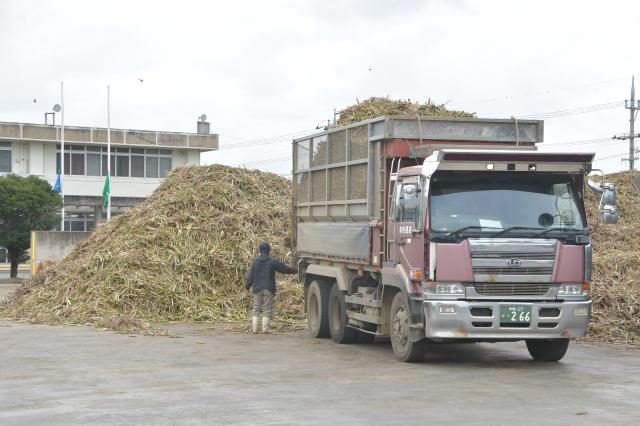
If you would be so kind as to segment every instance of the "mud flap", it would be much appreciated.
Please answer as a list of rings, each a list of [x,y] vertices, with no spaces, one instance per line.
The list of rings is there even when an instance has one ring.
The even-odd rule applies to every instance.
[[[409,337],[412,342],[418,341],[425,338],[425,320],[423,306],[423,302],[422,298],[409,297],[409,304],[411,311],[411,316],[410,333]]]

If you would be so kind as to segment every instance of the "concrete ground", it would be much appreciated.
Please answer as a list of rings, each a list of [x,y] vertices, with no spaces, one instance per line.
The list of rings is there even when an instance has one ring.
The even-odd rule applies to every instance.
[[[544,364],[531,361],[523,343],[452,345],[435,346],[422,364],[407,364],[396,361],[388,342],[340,346],[327,339],[311,339],[303,332],[252,336],[203,325],[174,326],[181,338],[122,335],[86,327],[57,327],[0,321],[0,425],[65,424],[369,424],[468,424],[508,425],[638,424],[640,417],[640,350],[608,345],[574,344],[561,363]]]
[[[20,280],[14,280],[4,279],[0,278],[0,302],[3,300],[21,284]]]

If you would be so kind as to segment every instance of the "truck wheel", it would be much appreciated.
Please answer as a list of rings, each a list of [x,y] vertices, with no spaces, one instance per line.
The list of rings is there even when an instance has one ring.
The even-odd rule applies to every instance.
[[[307,292],[306,299],[306,305],[308,325],[311,336],[317,338],[324,338],[329,337],[328,310],[329,294],[329,289],[327,285],[324,285],[317,281],[312,281]]]
[[[358,336],[358,331],[347,326],[348,318],[347,320],[344,294],[340,289],[337,283],[334,283],[331,289],[329,300],[329,308],[328,312],[330,333],[332,338],[335,342],[343,344],[355,342]]]
[[[569,345],[569,339],[531,339],[526,341],[527,348],[531,356],[535,361],[548,362],[556,362],[562,359],[566,353]]]
[[[398,359],[404,362],[418,362],[423,360],[426,352],[426,339],[413,342],[410,338],[410,315],[405,295],[399,291],[394,297],[391,307],[390,318],[390,334],[392,347],[395,355]]]

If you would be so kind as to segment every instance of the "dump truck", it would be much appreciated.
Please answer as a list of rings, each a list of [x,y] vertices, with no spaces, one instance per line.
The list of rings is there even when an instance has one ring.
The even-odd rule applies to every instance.
[[[337,343],[368,342],[379,336],[389,337],[395,357],[404,362],[423,361],[428,347],[438,343],[526,341],[527,350],[535,361],[559,361],[566,353],[570,339],[586,335],[593,305],[589,297],[592,251],[583,194],[588,186],[602,193],[599,216],[604,223],[616,223],[615,187],[587,180],[595,154],[585,153],[545,152],[537,148],[543,141],[543,121],[534,120],[384,116],[341,127],[329,128],[311,136],[293,140],[293,227],[300,282],[304,287],[305,306],[310,334],[317,338],[330,337]]]

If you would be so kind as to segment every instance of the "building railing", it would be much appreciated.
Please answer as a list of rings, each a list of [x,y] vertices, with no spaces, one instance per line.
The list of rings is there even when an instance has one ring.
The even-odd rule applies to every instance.
[[[111,128],[111,144],[116,145],[136,146],[145,147],[188,148],[204,151],[218,149],[219,141],[219,134],[199,134],[175,132],[155,131],[124,129],[117,129]],[[5,140],[55,142],[59,142],[61,130],[59,125],[54,126],[25,123],[0,122],[0,139]],[[65,143],[107,144],[107,129],[94,127],[65,126]]]

